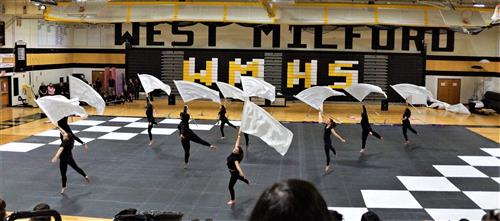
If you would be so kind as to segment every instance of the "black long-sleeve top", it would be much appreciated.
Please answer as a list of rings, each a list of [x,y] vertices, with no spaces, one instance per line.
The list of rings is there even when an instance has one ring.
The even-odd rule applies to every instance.
[[[190,115],[188,113],[182,112],[180,114],[181,121],[178,126],[179,132],[180,135],[187,136],[190,131],[189,125]]]
[[[411,116],[411,112],[409,108],[406,108],[402,118],[403,121],[408,121],[408,123]]]
[[[361,115],[362,118],[360,123],[363,130],[371,130],[371,128],[368,117],[367,111],[365,106],[363,104],[363,111]]]
[[[73,158],[72,153],[72,152],[74,145],[75,140],[73,136],[72,136],[68,139],[63,141],[61,145],[63,148],[63,149],[59,158],[62,161],[67,161]]]

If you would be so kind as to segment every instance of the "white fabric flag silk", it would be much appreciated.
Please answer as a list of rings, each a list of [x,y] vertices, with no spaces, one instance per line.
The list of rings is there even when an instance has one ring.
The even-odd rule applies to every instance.
[[[316,86],[309,88],[302,91],[299,94],[295,95],[296,98],[302,101],[315,109],[320,110],[322,110],[324,101],[329,97],[334,96],[345,96],[345,94],[341,92],[336,91],[331,88],[327,86]]]
[[[365,97],[371,93],[379,93],[383,95],[387,98],[387,96],[383,90],[379,87],[375,85],[361,83],[359,84],[354,84],[344,90],[347,92],[360,102],[367,98]]]
[[[207,87],[197,83],[188,81],[173,81],[176,86],[184,103],[186,103],[193,100],[200,99],[208,99],[214,101],[212,102],[220,103],[220,99],[218,91],[213,90]]]
[[[403,83],[401,84],[391,85],[392,88],[402,97],[406,100],[412,96],[417,95],[419,95],[426,96],[428,100],[433,100],[432,93],[425,88],[426,87],[419,86],[412,84]]]
[[[263,109],[257,105],[250,101],[246,100],[244,105],[240,128],[242,132],[256,136],[260,138],[270,146],[274,148],[276,151],[282,155],[286,154],[290,146],[293,139],[293,134],[290,130],[283,126],[280,122],[276,120],[268,113]]]
[[[99,93],[98,93],[89,85],[81,80],[76,78],[77,77],[69,76],[70,95],[72,99],[77,99],[85,102],[96,109],[98,114],[101,115],[104,113],[105,107],[105,102]]]
[[[156,89],[160,89],[167,93],[169,96],[171,92],[171,90],[170,86],[167,85],[157,78],[153,76],[146,74],[138,74],[138,76],[144,89],[146,93],[149,93],[155,90]]]
[[[274,102],[276,93],[275,91],[275,87],[267,82],[261,79],[252,77],[245,76],[241,76],[241,81],[243,89],[244,92],[247,97],[251,97],[254,96],[264,98]]]
[[[244,97],[244,92],[240,89],[229,84],[222,82],[216,82],[217,85],[220,91],[225,98],[231,98],[238,99],[244,101],[245,95]]]
[[[70,100],[63,96],[59,95],[53,96],[46,96],[36,100],[36,102],[49,119],[53,124],[57,125],[57,121],[67,116],[73,115],[77,115],[86,118],[87,114],[83,108],[78,105],[78,103],[75,104],[74,100]]]

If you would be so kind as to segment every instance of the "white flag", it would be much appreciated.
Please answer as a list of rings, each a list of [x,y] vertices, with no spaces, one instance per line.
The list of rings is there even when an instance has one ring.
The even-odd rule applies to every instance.
[[[241,81],[245,95],[248,97],[256,96],[270,100],[270,101],[274,103],[276,91],[275,93],[275,87],[267,82],[261,79],[252,77],[245,76],[241,76]]]
[[[244,101],[245,99],[244,92],[240,89],[229,84],[222,82],[215,82],[217,85],[220,91],[225,98],[231,98],[238,99]]]
[[[87,114],[83,108],[78,105],[78,102],[74,102],[77,100],[70,100],[63,96],[59,95],[53,96],[46,96],[36,100],[36,102],[49,119],[53,124],[57,125],[57,121],[67,116],[73,115],[77,115],[81,117],[86,118]]]
[[[279,121],[275,120],[272,116],[259,106],[248,100],[246,100],[244,105],[240,128],[242,132],[253,135],[260,138],[270,146],[274,148],[276,151],[282,155],[285,155],[289,148],[293,139],[293,133],[288,129],[282,125]]]
[[[77,77],[69,76],[70,95],[72,99],[77,99],[85,102],[96,109],[98,114],[101,115],[104,113],[105,106],[105,102],[99,93],[98,93],[89,85],[81,80],[76,78]]]
[[[345,94],[341,92],[336,91],[331,88],[327,86],[315,86],[310,88],[309,88],[302,91],[298,94],[293,97],[295,97],[300,100],[314,108],[321,111],[322,110],[324,101],[329,97],[334,96],[345,96]]]
[[[387,96],[383,90],[378,86],[370,84],[361,83],[357,84],[354,84],[344,90],[347,92],[360,102],[364,100],[366,96],[370,94],[371,93],[379,93],[383,95],[387,98]]]
[[[167,93],[169,96],[171,92],[171,90],[170,86],[167,85],[157,78],[153,76],[146,74],[138,74],[138,76],[143,87],[146,93],[149,93],[155,90],[156,89],[160,89]]]
[[[433,100],[432,93],[425,88],[426,87],[419,86],[412,84],[403,83],[401,84],[391,85],[392,88],[402,97],[406,100],[412,96],[423,96],[427,97],[427,100]]]
[[[178,81],[174,80],[174,84],[175,84],[179,92],[182,99],[183,99],[184,103],[197,99],[208,99],[214,101],[212,102],[220,103],[220,99],[219,94],[218,92],[200,84],[194,82],[186,81]]]

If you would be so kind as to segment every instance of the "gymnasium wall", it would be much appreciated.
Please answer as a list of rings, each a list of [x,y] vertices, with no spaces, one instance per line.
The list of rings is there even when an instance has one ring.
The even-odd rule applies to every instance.
[[[427,47],[427,55],[424,60],[416,46],[416,41],[406,39],[403,28],[396,28],[393,35],[386,30],[378,30],[379,34],[374,36],[374,27],[354,27],[351,31],[342,26],[335,29],[325,27],[322,31],[320,45],[314,28],[301,29],[300,34],[300,42],[296,42],[295,29],[283,24],[276,29],[260,29],[260,46],[255,46],[254,27],[246,27],[236,24],[231,24],[214,28],[202,23],[173,28],[172,24],[147,24],[134,29],[132,24],[115,24],[100,25],[47,22],[35,19],[19,19],[6,24],[6,45],[0,48],[0,53],[13,53],[14,40],[23,40],[27,45],[27,67],[17,71],[36,71],[48,81],[55,72],[51,70],[82,68],[90,70],[108,67],[127,68],[127,73],[151,73],[159,76],[164,73],[165,65],[161,63],[161,50],[183,52],[182,60],[189,61],[190,53],[194,54],[194,74],[206,69],[206,59],[218,58],[218,68],[217,79],[224,81],[229,80],[229,62],[241,57],[242,66],[253,59],[262,59],[267,54],[282,54],[263,63],[276,62],[277,57],[282,59],[280,72],[283,78],[277,83],[286,95],[294,94],[304,88],[306,83],[305,77],[292,80],[295,84],[289,89],[288,84],[288,63],[293,61],[294,57],[299,58],[298,71],[305,74],[305,63],[318,60],[318,85],[347,82],[347,77],[329,76],[329,65],[337,60],[354,59],[361,63],[353,64],[353,68],[358,70],[358,82],[363,82],[365,73],[364,66],[365,56],[374,55],[387,56],[387,74],[386,85],[402,82],[411,82],[425,86],[432,90],[436,87],[438,76],[461,77],[462,84],[461,102],[466,102],[478,82],[476,77],[486,76],[484,85],[497,85],[500,74],[500,28],[496,27],[485,31],[477,35],[454,33],[452,52],[449,46],[449,34],[442,30],[438,40],[429,28],[424,34]],[[121,41],[125,32],[137,37],[138,43],[132,47],[147,50],[140,58],[149,58],[141,64],[141,59],[130,57],[126,60],[125,44]],[[183,79],[184,63],[183,66],[170,69]],[[386,36],[394,36],[394,47],[383,47],[392,40]],[[380,47],[374,47],[373,36],[378,37]],[[483,72],[472,69],[474,65],[484,66]],[[408,29],[410,37],[418,34],[416,29]],[[332,67],[344,71],[353,71],[346,67]],[[13,72],[11,68],[0,68],[0,71]],[[176,76],[163,76],[163,80],[174,79]],[[479,63],[479,59],[489,59],[487,64]],[[273,35],[279,29],[279,38],[273,39]],[[269,80],[277,76],[264,76]],[[189,44],[189,37],[192,33],[192,40]],[[393,93],[389,90],[391,98]]]
[[[6,75],[11,77],[11,84],[13,84],[16,78],[19,86],[17,91],[14,90],[17,88],[11,87],[11,100],[13,106],[22,104],[22,102],[18,100],[18,96],[21,95],[25,97],[22,91],[22,84],[31,85],[34,93],[38,95],[38,90],[39,86],[43,83],[47,86],[49,83],[58,84],[63,77],[64,82],[67,82],[67,77],[73,74],[84,74],[86,80],[90,81],[92,78],[92,71],[104,71],[104,68],[57,68],[59,69],[54,69],[34,70],[22,72],[8,73]],[[116,69],[116,73],[123,73],[126,71],[123,69]]]
[[[151,25],[139,26],[138,33],[138,47],[162,47],[244,49],[286,49],[343,51],[382,52],[393,52],[414,53],[418,52],[414,43],[410,42],[408,50],[402,49],[403,32],[402,28],[397,28],[394,33],[394,49],[386,50],[373,48],[372,39],[373,32],[371,28],[365,27],[355,27],[353,32],[360,35],[352,37],[352,48],[346,47],[346,29],[341,27],[332,30],[326,26],[322,31],[323,44],[335,44],[338,48],[321,48],[315,47],[315,40],[314,29],[302,29],[301,43],[306,45],[306,48],[296,48],[288,47],[288,44],[293,43],[293,30],[287,25],[279,25],[279,47],[272,46],[272,31],[268,35],[261,33],[262,42],[260,47],[254,47],[254,34],[252,27],[246,27],[236,24],[230,24],[225,26],[217,27],[215,31],[215,46],[209,46],[209,26],[199,23],[191,26],[179,27],[177,31],[192,32],[193,36],[193,43],[188,46],[172,46],[172,42],[186,42],[186,35],[182,33],[172,34],[172,25],[147,23]],[[33,19],[21,19],[6,26],[6,44],[3,48],[12,48],[14,43],[13,39],[26,41],[28,48],[91,48],[124,49],[124,44],[115,42],[116,26],[112,24],[102,24],[96,25],[88,24],[56,23]],[[428,45],[428,55],[498,57],[500,46],[500,28],[496,27],[485,31],[477,35],[468,35],[460,33],[455,33],[453,51],[441,51],[432,50],[432,34],[429,30],[425,35],[425,41]],[[126,32],[133,34],[133,28],[131,24],[119,24],[121,31],[120,36]],[[447,40],[446,33],[441,33],[439,40],[439,45],[444,48]],[[378,36],[382,44],[387,42],[387,32],[382,30]],[[416,35],[416,30],[411,29],[410,35]],[[150,42],[155,42],[156,46]]]

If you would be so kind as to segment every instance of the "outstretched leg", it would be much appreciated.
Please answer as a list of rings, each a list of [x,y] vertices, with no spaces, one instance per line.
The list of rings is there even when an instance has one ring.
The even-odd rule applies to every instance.
[[[147,128],[149,139],[149,145],[152,145],[153,141],[152,133],[153,123],[154,122],[149,122],[148,125],[148,130]]]
[[[226,123],[224,120],[221,120],[220,123],[220,131],[222,136],[220,137],[223,138],[225,137],[224,131],[224,127]]]
[[[190,154],[190,143],[189,139],[185,138],[181,138],[181,143],[183,147],[185,154],[185,166],[187,166],[189,160]]]
[[[68,163],[68,165],[81,175],[84,177],[87,177],[86,173],[79,167],[78,166],[74,160],[75,159],[71,159]]]
[[[362,150],[359,152],[363,152],[365,148],[366,144],[366,141],[369,134],[369,131],[367,130],[363,130],[362,133]]]
[[[211,144],[206,141],[202,139],[193,132],[192,132],[189,137],[190,141],[206,146],[211,146]]]
[[[402,129],[403,134],[405,141],[406,144],[408,142],[407,129],[408,129],[406,124],[403,124]]]

